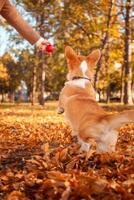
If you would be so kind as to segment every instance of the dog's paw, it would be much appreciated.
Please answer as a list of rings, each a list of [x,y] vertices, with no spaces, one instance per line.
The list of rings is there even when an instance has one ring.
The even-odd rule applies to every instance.
[[[57,113],[59,114],[63,114],[64,112],[64,108],[62,107],[58,107]]]
[[[91,144],[83,142],[81,142],[81,146],[79,150],[79,152],[88,152],[91,146]]]

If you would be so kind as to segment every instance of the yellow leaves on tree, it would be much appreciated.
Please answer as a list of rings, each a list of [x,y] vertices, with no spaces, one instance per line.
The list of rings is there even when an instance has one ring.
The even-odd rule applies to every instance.
[[[5,80],[6,82],[9,78],[9,76],[6,68],[1,62],[0,64],[0,80]]]

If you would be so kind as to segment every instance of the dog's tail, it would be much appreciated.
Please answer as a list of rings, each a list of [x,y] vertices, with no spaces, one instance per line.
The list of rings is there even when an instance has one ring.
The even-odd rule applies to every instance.
[[[111,128],[118,128],[122,126],[123,124],[128,123],[134,123],[134,110],[128,110],[130,111],[126,111],[119,113],[111,115],[110,119],[109,124]]]

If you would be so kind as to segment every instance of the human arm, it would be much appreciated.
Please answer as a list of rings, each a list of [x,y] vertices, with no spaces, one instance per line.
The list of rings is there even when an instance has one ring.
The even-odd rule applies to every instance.
[[[17,31],[18,32],[31,44],[33,45],[34,44],[40,39],[40,35],[23,19],[17,10],[14,5],[11,4],[9,0],[6,0],[4,5],[1,11],[1,15],[5,18],[10,25],[14,27]]]

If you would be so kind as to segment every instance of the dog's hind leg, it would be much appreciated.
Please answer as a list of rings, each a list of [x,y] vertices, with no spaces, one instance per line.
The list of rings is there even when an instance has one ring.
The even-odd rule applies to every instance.
[[[89,143],[84,142],[82,139],[81,140],[79,136],[78,139],[78,143],[82,146],[80,148],[80,152],[86,151],[87,152],[88,152],[91,146],[91,144]]]
[[[118,136],[118,131],[116,130],[111,129],[113,130],[109,130],[109,132],[105,134],[105,132],[103,135],[100,139],[99,141],[96,141],[97,145],[96,151],[99,153],[107,152],[111,153],[109,152],[115,152],[117,142]]]

